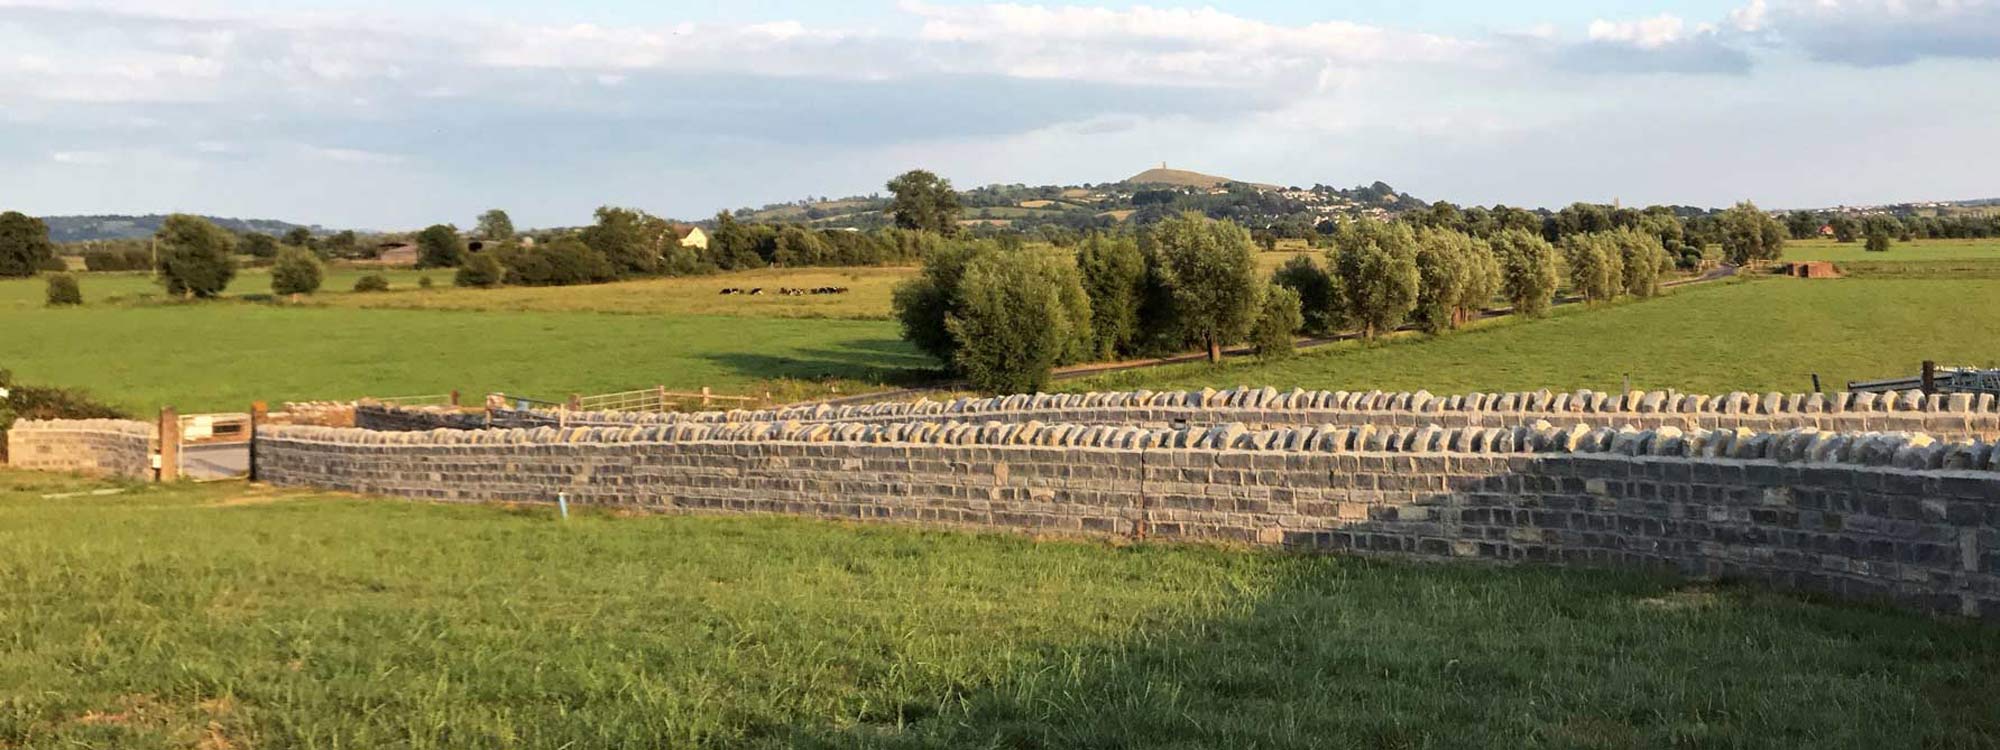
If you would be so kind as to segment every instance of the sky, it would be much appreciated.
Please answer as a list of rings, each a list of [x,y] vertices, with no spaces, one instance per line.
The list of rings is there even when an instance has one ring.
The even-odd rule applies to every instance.
[[[926,167],[965,187],[996,183],[1065,184],[1115,181],[1160,163],[1256,182],[1348,186],[1381,180],[1426,200],[1557,207],[1577,200],[1787,207],[2000,197],[2000,0],[1405,1],[1220,3],[718,2],[467,0],[0,0],[0,208],[39,214],[191,212],[381,230],[470,223],[483,209],[504,208],[521,227],[586,224],[597,205],[629,206],[680,219],[807,197],[876,193],[897,172]]]

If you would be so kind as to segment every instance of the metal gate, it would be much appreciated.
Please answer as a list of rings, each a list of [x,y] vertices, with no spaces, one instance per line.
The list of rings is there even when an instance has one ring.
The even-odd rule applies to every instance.
[[[244,413],[183,415],[179,417],[177,467],[179,476],[198,481],[246,478],[250,472],[251,450],[251,415]]]

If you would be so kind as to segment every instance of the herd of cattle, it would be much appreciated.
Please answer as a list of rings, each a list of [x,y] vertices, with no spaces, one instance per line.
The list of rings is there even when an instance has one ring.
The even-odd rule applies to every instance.
[[[831,287],[803,288],[780,287],[776,293],[783,296],[798,296],[848,293],[849,289],[845,287]],[[745,289],[731,287],[720,290],[720,295],[761,295],[766,292],[762,287]]]

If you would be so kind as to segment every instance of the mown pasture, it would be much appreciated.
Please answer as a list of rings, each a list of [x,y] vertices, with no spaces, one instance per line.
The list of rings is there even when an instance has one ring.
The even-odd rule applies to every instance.
[[[1198,388],[1239,384],[1350,390],[1429,390],[1436,393],[1509,390],[1619,390],[1628,380],[1633,388],[1725,393],[1734,390],[1800,392],[1811,390],[1811,374],[1818,373],[1826,390],[1839,390],[1847,381],[1914,375],[1924,359],[1971,365],[2000,365],[2000,280],[1807,280],[1767,278],[1683,287],[1653,300],[1630,300],[1603,306],[1564,306],[1540,320],[1499,319],[1435,337],[1407,333],[1376,344],[1344,343],[1308,350],[1291,359],[1179,365],[1098,376],[1060,383],[1065,390]]]
[[[1793,748],[1980,747],[2000,736],[2000,641],[1990,627],[1653,575],[1544,568],[1409,564],[1212,547],[1070,541],[773,518],[629,516],[579,510],[565,523],[548,507],[465,506],[320,495],[233,484],[125,486],[123,495],[89,496],[98,483],[0,469],[0,748],[395,747],[1702,747]]]

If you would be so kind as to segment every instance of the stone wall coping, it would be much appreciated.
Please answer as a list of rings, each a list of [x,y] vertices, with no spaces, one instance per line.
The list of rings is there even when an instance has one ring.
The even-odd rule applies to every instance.
[[[2000,415],[2000,400],[1991,394],[1924,394],[1916,389],[1898,392],[1760,393],[1737,391],[1719,395],[1637,390],[1621,393],[1589,390],[1561,391],[1477,392],[1439,395],[1425,390],[1396,392],[1380,391],[1280,390],[1270,387],[1188,391],[1135,391],[1013,395],[933,401],[929,399],[840,406],[817,404],[768,409],[667,413],[645,412],[569,412],[571,420],[628,423],[717,423],[771,421],[807,421],[834,422],[887,417],[971,417],[988,414],[1017,414],[1074,409],[1228,409],[1273,412],[1349,412],[1375,414],[1629,414],[1706,416],[1855,414]],[[554,419],[558,411],[530,409],[529,414]]]
[[[1809,427],[1763,432],[1742,428],[1729,429],[1556,426],[1543,419],[1509,428],[1417,426],[1301,427],[1251,430],[1240,423],[1172,428],[1150,428],[1137,426],[947,421],[866,423],[745,422],[713,424],[676,423],[626,426],[583,426],[399,432],[333,427],[274,425],[260,432],[260,439],[347,445],[414,446],[676,443],[827,443],[1133,450],[1178,449],[1245,452],[1486,455],[1570,454],[1761,460],[1783,463],[1882,466],[1917,470],[2000,471],[2000,450],[1982,440],[1940,441],[1926,434],[1909,432],[1831,432]]]
[[[75,432],[112,433],[153,437],[157,426],[150,422],[118,419],[53,419],[49,420],[17,420],[9,430],[27,432]]]

